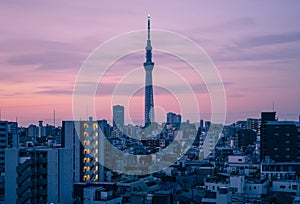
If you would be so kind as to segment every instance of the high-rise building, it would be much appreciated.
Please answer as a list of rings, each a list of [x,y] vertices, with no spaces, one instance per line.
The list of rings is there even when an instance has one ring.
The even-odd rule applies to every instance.
[[[124,127],[124,106],[119,105],[115,105],[114,107],[113,105],[113,126],[116,130],[116,128],[122,131]]]
[[[73,182],[94,182],[101,181],[100,179],[104,177],[103,168],[100,168],[99,160],[102,158],[103,160],[104,149],[102,139],[103,139],[100,135],[101,132],[97,121],[90,120],[88,121],[63,121],[62,132],[62,147],[71,148],[72,150],[73,177]]]
[[[155,120],[154,115],[154,106],[153,93],[152,74],[153,68],[154,66],[154,62],[152,62],[152,50],[150,34],[150,15],[148,15],[148,35],[147,44],[145,48],[146,52],[146,62],[144,62],[144,68],[146,72],[146,76],[145,93],[145,116],[144,114],[145,120],[145,127],[147,127]]]
[[[19,138],[18,127],[18,123],[16,122],[8,122],[8,137],[9,141],[8,146],[11,147],[18,148],[19,146]]]
[[[32,148],[12,148],[6,149],[5,156],[7,161],[5,165],[5,203],[72,203],[73,182],[72,179],[72,163],[70,162],[71,152],[71,148],[56,148],[34,147]]]
[[[172,112],[168,112],[170,113],[167,113],[167,124],[169,124],[173,126],[171,127],[180,128],[181,122],[181,116],[179,113],[178,115]]]
[[[265,150],[267,145],[266,140],[266,130],[265,132],[266,125],[268,121],[275,121],[276,119],[276,112],[262,112],[261,114],[261,118],[260,135],[260,160],[262,161],[264,160],[266,155],[266,151]]]
[[[269,157],[273,160],[279,162],[300,162],[300,125],[298,122],[286,121],[269,121],[265,124],[264,135],[264,145],[262,149],[263,155]]]

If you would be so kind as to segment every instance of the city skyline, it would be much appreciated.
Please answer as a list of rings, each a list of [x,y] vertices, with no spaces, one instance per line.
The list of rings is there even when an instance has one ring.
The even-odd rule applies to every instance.
[[[152,28],[168,30],[181,34],[193,40],[203,48],[213,60],[221,74],[227,95],[227,124],[248,117],[254,117],[259,118],[260,111],[271,111],[273,107],[273,100],[279,117],[284,120],[298,120],[300,98],[297,90],[299,86],[300,34],[300,24],[297,20],[300,16],[297,10],[296,1],[271,3],[270,1],[260,2],[241,2],[229,1],[225,6],[216,4],[192,1],[188,4],[176,2],[158,2],[170,8],[167,12],[154,2],[141,3],[137,1],[121,2],[116,5],[108,2],[101,4],[95,1],[88,4],[83,2],[46,2],[30,1],[28,2],[1,2],[1,12],[4,17],[1,23],[0,44],[1,87],[0,103],[2,120],[14,121],[17,117],[21,125],[28,125],[42,119],[51,125],[53,121],[53,110],[56,110],[57,125],[62,120],[72,119],[72,93],[76,75],[87,56],[98,46],[116,35],[136,30],[145,29],[145,17],[150,12],[152,19]],[[105,83],[105,88],[112,89],[118,77],[123,74],[115,68],[124,66],[125,72],[130,66],[141,67],[144,59],[144,53],[138,53],[116,65]],[[191,78],[189,82],[195,87],[197,98],[200,102],[201,109],[200,114],[205,120],[209,120],[210,107],[208,94],[204,84]],[[153,47],[153,58],[157,64],[164,62],[179,72],[178,62],[171,57],[167,58],[155,51],[155,39],[152,39]],[[99,119],[112,119],[112,106],[117,104],[104,103],[98,111]],[[143,121],[143,96],[142,91],[134,102],[136,108],[140,112],[134,112],[135,121]],[[155,98],[154,104],[169,105],[163,102],[168,98],[165,93],[154,90]],[[96,101],[106,101],[110,94],[97,96]],[[175,112],[180,114],[177,107],[168,107],[165,112]],[[187,119],[193,116],[184,116],[183,120]],[[154,81],[157,76],[154,70]],[[131,107],[125,107],[127,112]],[[56,15],[52,16],[54,10]]]

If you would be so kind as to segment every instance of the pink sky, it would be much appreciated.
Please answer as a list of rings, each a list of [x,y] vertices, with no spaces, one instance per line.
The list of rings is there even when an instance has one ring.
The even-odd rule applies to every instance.
[[[151,14],[152,28],[172,31],[183,35],[193,40],[205,50],[214,62],[222,77],[225,86],[227,98],[227,117],[226,124],[252,117],[259,118],[261,111],[271,111],[273,100],[280,120],[297,120],[300,113],[300,96],[299,92],[300,82],[300,24],[299,1],[248,1],[230,1],[214,3],[204,1],[192,0],[187,2],[181,1],[104,1],[40,1],[36,0],[20,1],[0,1],[0,92],[1,120],[15,120],[17,116],[20,125],[27,125],[42,120],[53,125],[53,110],[56,109],[57,125],[61,120],[72,119],[72,92],[76,76],[83,62],[92,51],[102,43],[119,34],[136,30],[145,29],[147,14]],[[196,87],[196,93],[203,119],[209,120],[210,104],[207,92],[200,82],[192,78],[188,81]],[[106,118],[111,120],[110,94],[96,97],[97,104],[101,104],[96,107],[99,119]],[[143,120],[143,91],[132,100],[129,110],[136,121]],[[168,102],[173,97],[159,90],[155,96],[155,103],[165,107],[165,111],[179,111],[177,106],[170,106]],[[139,53],[137,57],[123,62],[121,66],[142,66],[144,59],[143,53]],[[153,59],[157,66],[164,61],[153,47]],[[117,64],[111,74],[115,77],[122,75]],[[172,59],[169,65],[176,69],[176,64]],[[114,80],[108,77],[107,82],[113,84]],[[186,119],[193,116],[186,115]],[[155,67],[153,73],[155,79]]]

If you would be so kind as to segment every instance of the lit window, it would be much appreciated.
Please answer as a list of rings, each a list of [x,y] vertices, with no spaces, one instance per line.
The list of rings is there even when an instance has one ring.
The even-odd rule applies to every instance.
[[[98,127],[98,124],[95,124],[94,122],[93,127],[95,131]]]
[[[90,162],[90,158],[84,158],[83,162],[84,160],[84,163],[89,163]]]
[[[86,137],[90,135],[86,132],[85,132],[82,134]]]
[[[84,149],[84,154],[90,154],[90,149]]]
[[[84,181],[86,181],[90,180],[90,176],[89,175],[85,175],[83,178]]]
[[[86,128],[88,128],[90,126],[86,123],[84,123],[83,127]]]
[[[88,140],[84,140],[84,145],[90,145],[90,141]]]

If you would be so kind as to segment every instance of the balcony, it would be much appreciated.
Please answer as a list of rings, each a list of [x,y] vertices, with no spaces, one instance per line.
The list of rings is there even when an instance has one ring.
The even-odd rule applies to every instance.
[[[20,173],[22,172],[31,165],[32,161],[29,159],[27,159],[24,163],[19,165],[17,168],[17,172]]]
[[[17,199],[17,203],[19,204],[23,204],[27,202],[26,201],[30,200],[32,196],[31,193],[32,192],[28,192],[24,194],[23,195],[23,196]]]
[[[33,172],[29,169],[22,174],[22,175],[17,178],[17,183],[20,184],[24,183],[25,180],[30,179],[30,178],[33,174]]]
[[[21,187],[17,189],[17,193],[18,195],[22,195],[27,189],[31,188],[31,184],[32,184],[30,181],[26,181],[28,182],[23,183]]]

